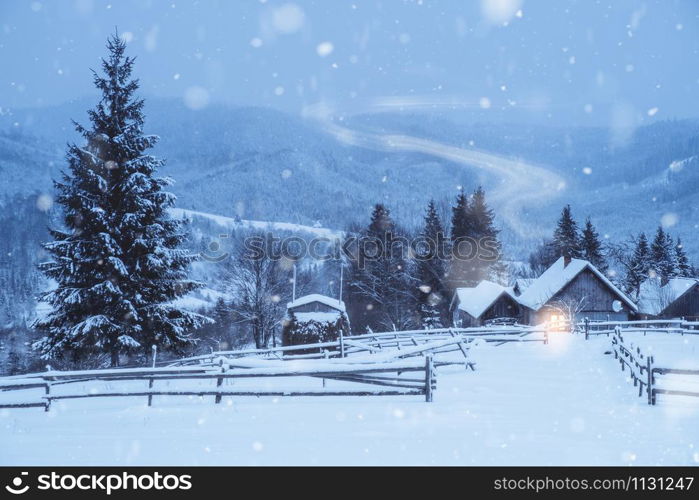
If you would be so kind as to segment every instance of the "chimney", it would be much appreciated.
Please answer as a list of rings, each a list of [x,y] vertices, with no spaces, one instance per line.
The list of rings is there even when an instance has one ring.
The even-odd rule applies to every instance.
[[[570,254],[567,253],[563,255],[563,265],[565,269],[572,261]]]

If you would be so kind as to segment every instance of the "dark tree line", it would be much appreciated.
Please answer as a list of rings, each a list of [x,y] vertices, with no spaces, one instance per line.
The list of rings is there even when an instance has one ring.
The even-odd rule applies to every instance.
[[[455,288],[461,286],[473,286],[483,279],[493,279],[499,269],[501,249],[493,211],[488,206],[484,190],[479,187],[470,195],[460,191],[451,209],[450,231],[446,230],[433,199],[426,207],[422,228],[414,233],[399,227],[393,220],[387,207],[382,204],[375,205],[367,228],[351,228],[348,234],[362,242],[371,243],[352,246],[353,252],[348,259],[349,274],[347,299],[353,331],[375,330],[397,330],[411,328],[438,328],[448,324],[448,307]],[[376,248],[371,242],[376,242],[385,251],[377,253]]]
[[[566,205],[562,210],[551,239],[543,242],[529,257],[529,265],[534,275],[538,276],[555,262],[558,258],[562,257],[587,260],[605,274],[609,268],[608,261],[607,248],[600,238],[599,234],[589,217],[586,218],[582,232],[573,216],[570,205]]]
[[[602,241],[596,229],[588,216],[581,232],[572,214],[569,204],[563,208],[551,240],[546,241],[529,256],[529,264],[535,277],[540,274],[561,256],[587,260],[604,273],[609,272],[609,262],[613,260],[622,266],[623,274],[613,273],[610,277],[619,284],[632,298],[637,299],[641,284],[649,278],[659,278],[661,284],[674,277],[694,277],[698,275],[696,269],[691,265],[679,237],[675,240],[662,226],[658,227],[652,241],[642,232],[627,242],[616,244]]]
[[[656,277],[661,285],[676,277],[699,277],[698,271],[691,264],[687,256],[680,238],[675,239],[660,225],[656,230],[653,240],[649,243],[648,239],[643,231],[627,243],[616,248],[616,255],[620,263],[625,267],[626,273],[623,280],[624,290],[633,297],[637,298],[643,281]]]

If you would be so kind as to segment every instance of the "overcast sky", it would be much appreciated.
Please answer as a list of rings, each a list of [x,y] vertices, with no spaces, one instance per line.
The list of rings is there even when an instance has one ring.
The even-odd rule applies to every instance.
[[[141,80],[143,95],[176,97],[195,110],[221,102],[239,105],[262,105],[295,112],[322,102],[338,110],[353,111],[397,107],[472,108],[518,118],[550,116],[557,121],[578,124],[636,121],[699,116],[699,3],[695,0],[634,1],[630,0],[491,0],[342,1],[272,0],[201,1],[1,0],[0,5],[0,108],[49,105],[94,93],[89,68],[97,68],[106,37],[118,27],[131,55],[137,56],[136,74]]]

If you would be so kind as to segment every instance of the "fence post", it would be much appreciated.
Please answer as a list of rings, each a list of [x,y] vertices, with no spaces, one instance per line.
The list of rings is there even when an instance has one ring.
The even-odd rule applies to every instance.
[[[48,412],[50,408],[51,404],[50,393],[51,386],[50,381],[49,379],[45,379],[45,394],[47,397],[45,407],[45,412]]]
[[[647,384],[648,405],[655,405],[655,397],[653,391],[653,377],[652,364],[653,356],[647,356],[647,363],[646,367],[647,373]]]
[[[344,339],[344,335],[343,330],[341,327],[340,329],[339,343],[340,349],[340,354],[341,358],[345,358]]]
[[[215,404],[219,404],[221,401],[222,397],[221,392],[221,387],[223,382],[223,378],[224,377],[221,376],[217,377],[217,386],[218,392],[216,395],[215,400]],[[221,374],[225,373],[225,367],[223,364],[223,359],[220,360]]]
[[[589,339],[589,325],[590,321],[588,317],[585,317],[584,320],[585,337],[585,341]]]
[[[149,388],[149,392],[151,392],[154,384],[154,379],[152,378],[150,378],[148,388]],[[149,394],[148,397],[148,405],[149,407],[152,406],[152,394]]]
[[[426,402],[433,402],[433,389],[434,367],[432,355],[431,353],[427,353],[425,357],[425,394]]]

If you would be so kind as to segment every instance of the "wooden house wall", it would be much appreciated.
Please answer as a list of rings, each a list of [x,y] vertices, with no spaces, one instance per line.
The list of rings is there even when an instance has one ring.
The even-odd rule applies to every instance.
[[[694,319],[699,316],[699,285],[695,285],[692,289],[683,294],[666,308],[660,316],[664,318],[683,318]]]
[[[587,317],[592,320],[612,320],[625,321],[629,319],[630,311],[626,303],[589,269],[585,269],[573,280],[549,300],[546,305],[536,312],[530,311],[528,321],[531,324],[541,323],[550,319],[551,314],[556,314],[555,305],[556,301],[578,300],[584,296],[585,300],[578,315],[577,320]],[[622,310],[618,312],[613,311],[612,304],[616,299],[622,303]]]
[[[481,323],[491,319],[500,318],[516,318],[521,321],[521,309],[520,305],[507,295],[501,295],[481,316]]]

